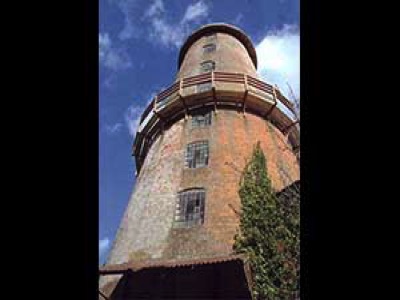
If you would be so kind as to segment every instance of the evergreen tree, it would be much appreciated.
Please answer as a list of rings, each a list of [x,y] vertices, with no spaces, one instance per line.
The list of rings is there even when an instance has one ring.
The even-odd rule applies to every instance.
[[[299,232],[300,226],[299,201],[281,200],[275,195],[268,177],[265,156],[258,142],[254,149],[251,160],[245,168],[240,185],[239,193],[242,204],[240,229],[235,239],[234,249],[239,253],[243,253],[248,256],[253,276],[253,283],[252,292],[255,299],[296,299],[299,289]]]

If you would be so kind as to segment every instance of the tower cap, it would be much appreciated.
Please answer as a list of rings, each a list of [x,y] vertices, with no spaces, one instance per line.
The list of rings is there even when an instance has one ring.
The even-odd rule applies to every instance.
[[[238,39],[245,47],[248,52],[251,59],[256,69],[257,69],[257,57],[255,49],[249,37],[240,29],[232,25],[224,23],[213,23],[204,26],[193,32],[186,40],[182,46],[179,53],[178,66],[178,70],[180,69],[181,65],[186,54],[188,50],[192,45],[196,41],[200,38],[205,35],[219,32],[228,34]]]

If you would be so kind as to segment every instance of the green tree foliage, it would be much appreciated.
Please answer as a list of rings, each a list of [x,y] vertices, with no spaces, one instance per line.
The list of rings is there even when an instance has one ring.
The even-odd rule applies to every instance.
[[[258,142],[254,149],[251,161],[247,165],[244,171],[240,186],[239,193],[242,204],[240,227],[239,233],[236,235],[234,248],[237,253],[243,253],[248,256],[253,276],[252,294],[255,299],[296,299],[299,291],[299,237],[300,225],[299,202],[292,199],[281,199],[276,196],[267,173],[266,160],[263,152]]]

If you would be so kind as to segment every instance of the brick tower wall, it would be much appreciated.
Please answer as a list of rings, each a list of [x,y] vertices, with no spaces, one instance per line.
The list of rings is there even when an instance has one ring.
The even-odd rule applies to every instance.
[[[191,119],[178,121],[157,138],[148,153],[136,182],[135,189],[132,195],[108,261],[109,264],[116,264],[134,260],[154,259],[194,258],[227,255],[232,251],[233,239],[239,224],[239,219],[236,211],[240,211],[240,199],[238,193],[240,178],[246,163],[250,158],[254,146],[259,140],[266,155],[268,170],[274,189],[279,190],[299,179],[299,170],[296,158],[290,149],[283,134],[267,121],[250,113],[243,114],[233,110],[218,110],[217,114],[212,114],[212,124],[204,128],[191,128]],[[178,192],[190,188],[203,187],[206,191],[204,225],[189,228],[173,228]],[[209,143],[209,161],[207,167],[192,169],[185,168],[185,150],[188,143],[207,139]]]
[[[177,75],[177,79],[201,74],[200,64],[205,61],[212,60],[216,62],[216,67],[215,71],[219,71],[235,73],[244,73],[252,76],[258,78],[255,67],[244,45],[237,38],[225,33],[215,33],[215,40],[207,36],[202,37],[193,43],[187,52]],[[203,48],[202,47],[210,43],[216,43],[216,51],[209,53],[204,53]]]
[[[279,190],[299,179],[299,166],[285,136],[268,121],[257,115],[248,112],[244,114],[237,111],[220,107],[216,115],[213,111],[211,125],[203,128],[192,128],[191,118],[178,120],[167,128],[154,140],[145,158],[108,259],[107,264],[115,264],[152,259],[164,259],[197,258],[227,255],[231,253],[235,235],[239,224],[240,199],[238,193],[240,178],[246,163],[250,158],[254,146],[259,140],[267,160],[268,171],[274,189]],[[215,42],[217,46],[216,51],[205,54],[202,47],[210,41],[204,36],[196,40],[187,50],[176,78],[183,78],[201,73],[200,65],[203,61],[212,60],[216,62],[216,71],[244,73],[258,78],[256,69],[248,51],[238,39],[226,33],[217,32]],[[175,228],[174,222],[178,193],[183,190],[196,187],[205,188],[204,224],[189,228]],[[207,139],[209,146],[209,159],[207,167],[192,169],[185,168],[185,151],[188,143]],[[107,289],[118,281],[119,276],[106,276],[100,279],[100,285]]]

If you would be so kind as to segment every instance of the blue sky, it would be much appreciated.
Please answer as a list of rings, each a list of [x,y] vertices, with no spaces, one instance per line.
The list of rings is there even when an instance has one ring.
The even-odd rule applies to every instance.
[[[179,49],[187,36],[194,30],[207,23],[224,22],[238,26],[248,34],[256,48],[259,63],[258,72],[266,82],[278,85],[285,95],[289,95],[286,81],[290,84],[297,97],[300,97],[299,84],[299,0],[220,0],[216,1],[206,0],[100,0],[99,7],[99,171],[99,264],[104,263],[116,234],[119,224],[135,183],[135,163],[130,153],[138,120],[147,103],[158,92],[172,83],[176,74]]]

